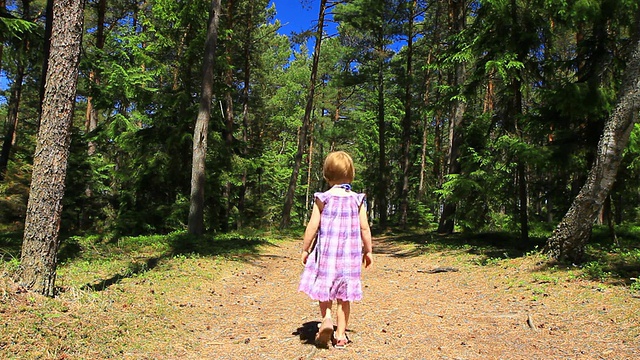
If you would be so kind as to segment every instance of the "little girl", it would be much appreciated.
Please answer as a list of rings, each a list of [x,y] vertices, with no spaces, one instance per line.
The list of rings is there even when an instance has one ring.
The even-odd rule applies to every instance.
[[[361,278],[361,262],[367,267],[372,264],[372,240],[366,212],[365,195],[352,192],[350,184],[353,180],[355,173],[352,158],[342,150],[328,154],[323,167],[323,176],[331,187],[327,192],[313,194],[315,199],[311,217],[305,231],[302,249],[301,259],[305,267],[300,280],[299,290],[319,301],[320,312],[323,319],[316,337],[316,344],[326,346],[332,340],[335,348],[344,348],[349,341],[346,335],[346,330],[349,319],[351,302],[362,299]],[[337,326],[335,336],[331,339],[334,331],[331,313],[333,300],[337,300]]]

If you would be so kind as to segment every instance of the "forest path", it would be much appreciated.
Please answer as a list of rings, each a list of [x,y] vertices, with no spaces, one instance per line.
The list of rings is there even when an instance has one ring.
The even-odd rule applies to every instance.
[[[348,334],[352,342],[345,350],[317,348],[312,344],[319,317],[317,303],[296,291],[302,267],[299,261],[300,242],[284,242],[266,247],[261,254],[241,262],[213,284],[209,298],[201,300],[208,304],[206,312],[183,320],[206,331],[194,331],[194,338],[178,340],[189,345],[181,358],[204,359],[624,359],[640,358],[639,344],[629,342],[629,329],[635,325],[637,331],[637,315],[630,315],[623,309],[609,309],[617,290],[603,291],[602,301],[583,300],[574,293],[573,284],[554,286],[554,292],[543,293],[509,281],[509,276],[531,270],[526,268],[449,264],[456,259],[450,254],[417,254],[412,248],[382,239],[374,239],[374,265],[363,271],[363,300],[353,304]],[[458,265],[459,271],[431,273],[427,270]],[[581,289],[585,286],[578,282],[574,285]]]

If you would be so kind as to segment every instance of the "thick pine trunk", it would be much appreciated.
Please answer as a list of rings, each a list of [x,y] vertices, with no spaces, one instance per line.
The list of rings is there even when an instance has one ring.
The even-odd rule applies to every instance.
[[[583,257],[586,244],[590,237],[593,224],[613,185],[622,157],[622,153],[628,143],[631,132],[638,117],[640,106],[640,15],[636,24],[636,33],[635,42],[623,78],[617,103],[612,113],[606,121],[602,136],[599,142],[595,160],[588,175],[587,180],[566,214],[547,241],[545,251],[554,259],[561,260],[580,261]]]
[[[327,0],[321,0],[318,21],[312,64],[309,88],[307,95],[304,117],[302,125],[299,132],[297,150],[294,159],[293,167],[285,199],[280,228],[289,228],[291,219],[291,213],[295,196],[295,191],[302,162],[302,158],[305,151],[307,140],[307,134],[309,130],[313,105],[320,53],[324,27],[324,20]]]
[[[208,127],[211,111],[211,104],[213,92],[213,77],[214,59],[218,33],[218,28],[221,5],[221,0],[212,0],[207,37],[205,45],[205,53],[203,61],[201,96],[198,115],[196,121],[193,140],[192,171],[191,182],[190,205],[188,224],[188,232],[193,235],[202,235],[204,228],[204,208],[205,168],[207,145]]]
[[[77,86],[78,64],[83,28],[83,0],[61,0],[54,3],[50,58],[49,58],[41,122],[34,157],[32,179],[27,209],[21,259],[20,282],[22,286],[48,296],[54,295],[61,214],[70,144],[71,127]]]

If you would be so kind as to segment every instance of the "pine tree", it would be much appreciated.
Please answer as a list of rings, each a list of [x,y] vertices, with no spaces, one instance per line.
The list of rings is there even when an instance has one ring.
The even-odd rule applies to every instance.
[[[71,126],[75,102],[79,58],[83,26],[83,0],[59,0],[54,3],[51,51],[46,81],[42,117],[34,159],[33,172],[25,225],[21,259],[20,282],[24,287],[48,296],[54,296],[57,261],[57,253],[60,243],[59,238],[61,215],[69,151]]]

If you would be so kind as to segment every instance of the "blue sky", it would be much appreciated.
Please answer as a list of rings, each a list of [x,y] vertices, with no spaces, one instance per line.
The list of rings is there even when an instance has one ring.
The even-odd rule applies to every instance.
[[[319,6],[320,0],[272,0],[271,4],[275,3],[276,11],[276,18],[280,20],[282,26],[280,33],[284,35],[289,35],[293,32],[300,32],[316,26],[317,19],[319,11]]]
[[[276,12],[275,18],[279,20],[282,26],[278,32],[283,35],[289,36],[294,32],[299,33],[308,30],[316,31],[317,21],[319,13],[320,0],[271,0],[270,5],[275,4]],[[337,34],[337,25],[332,20],[332,15],[328,12],[325,13],[324,30],[329,36]],[[312,56],[315,38],[310,37],[306,45],[309,52],[309,56]],[[300,48],[297,45],[293,47],[297,52]]]

